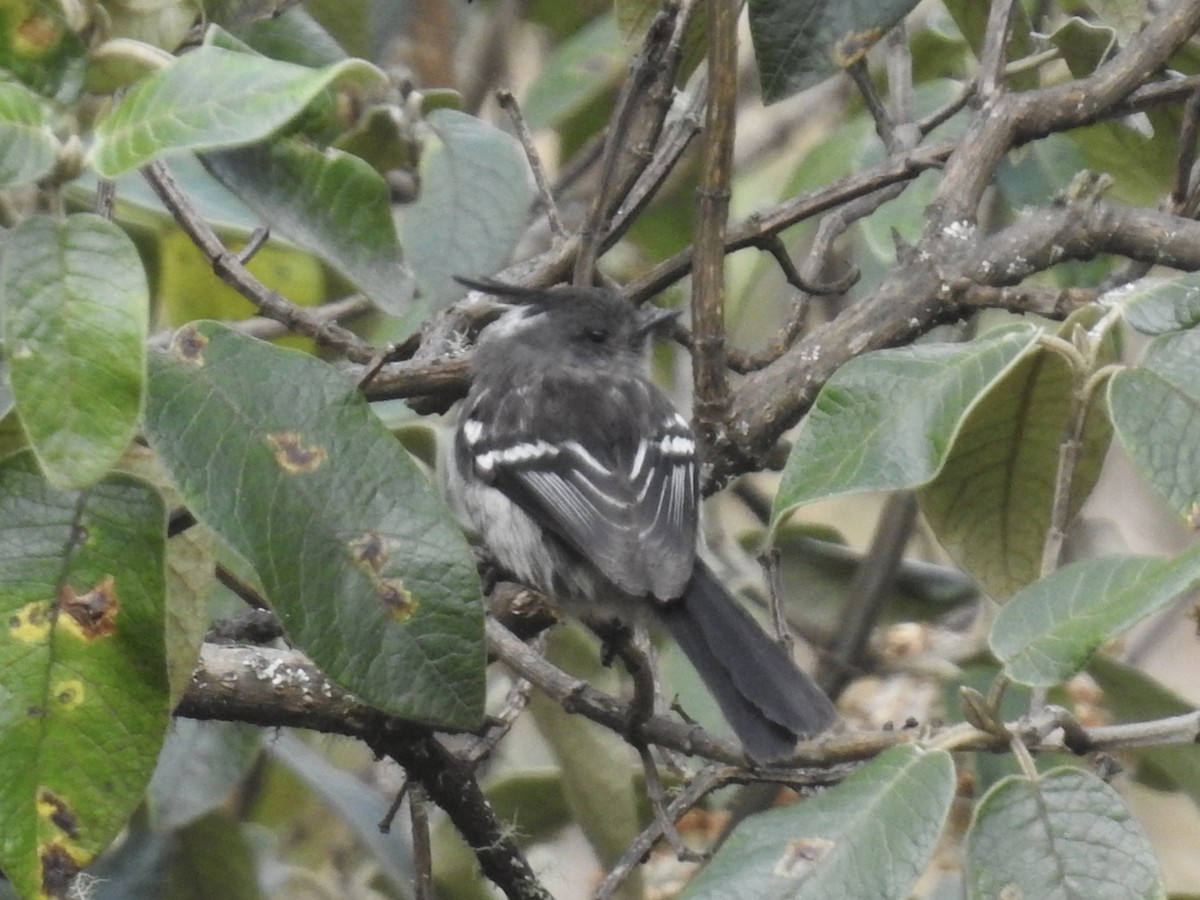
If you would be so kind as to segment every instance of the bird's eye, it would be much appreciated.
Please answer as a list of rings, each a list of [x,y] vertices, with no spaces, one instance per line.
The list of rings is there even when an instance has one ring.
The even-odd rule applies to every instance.
[[[594,327],[590,327],[583,330],[583,336],[590,342],[598,344],[603,344],[608,340],[609,334],[605,329]]]

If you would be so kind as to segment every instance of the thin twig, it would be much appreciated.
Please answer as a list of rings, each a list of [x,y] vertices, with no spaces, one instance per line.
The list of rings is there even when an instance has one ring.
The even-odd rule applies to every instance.
[[[947,140],[900,155],[816,189],[791,198],[771,208],[757,212],[743,221],[728,226],[725,233],[724,250],[726,254],[755,245],[764,235],[776,233],[855,198],[895,183],[909,180],[925,170],[942,165],[954,150],[955,142]],[[693,245],[658,264],[649,272],[626,285],[625,294],[637,300],[659,293],[692,271],[697,248]]]
[[[683,93],[684,101],[680,113],[667,121],[650,161],[614,214],[601,247],[606,248],[619,239],[650,201],[681,159],[693,139],[701,131],[702,115],[707,96],[707,69],[701,68],[694,73]],[[681,12],[681,21],[690,9],[692,0],[685,0]]]
[[[850,289],[860,277],[860,272],[852,267],[842,275],[831,280],[824,280],[819,276],[823,273],[813,271],[801,273],[792,261],[781,238],[776,234],[768,234],[756,245],[774,257],[788,284],[807,295],[826,296],[841,294]],[[825,239],[818,228],[818,237],[814,239],[814,245],[820,244],[822,248],[830,247],[834,238]],[[790,340],[784,344],[790,344]]]
[[[246,244],[236,253],[236,259],[243,265],[247,265],[265,244],[270,236],[270,229],[264,225],[255,228]]]
[[[433,897],[432,876],[433,861],[426,792],[420,782],[411,782],[409,792],[409,805],[412,836],[415,875],[413,896],[415,900],[429,900]]]
[[[941,166],[962,143],[962,139],[947,139],[916,148],[811,191],[795,196],[729,226],[726,233],[725,252],[730,253],[751,246],[765,234],[776,233],[855,198],[897,182],[911,180],[924,171]],[[1145,85],[1111,106],[1096,106],[1050,95],[1055,89],[1026,92],[1030,108],[1045,111],[1035,127],[1022,133],[1013,146],[1019,146],[1054,132],[1151,109],[1186,98],[1200,86],[1200,75],[1181,79]],[[637,301],[660,292],[687,275],[693,267],[694,248],[687,248],[655,266],[653,270],[626,285],[626,295]],[[921,120],[922,129],[929,120]]]
[[[116,182],[109,179],[99,179],[97,186],[94,203],[94,214],[111,221],[113,215],[117,192]]]
[[[860,57],[846,69],[864,100],[874,122],[876,131],[888,152],[893,153],[897,148],[897,142],[893,124],[887,109],[876,91],[868,69],[865,57]]]
[[[374,306],[366,296],[361,294],[354,294],[316,307],[307,308],[315,320],[342,322],[360,317],[374,310]],[[277,320],[259,316],[225,323],[230,329],[242,334],[264,340],[272,340],[292,333],[287,326]],[[164,350],[168,348],[174,333],[173,329],[156,332],[149,340],[149,345],[156,349]]]
[[[412,781],[421,784],[431,800],[444,810],[472,849],[484,873],[512,900],[551,900],[550,895],[537,877],[507,826],[498,819],[473,774],[461,763],[431,734],[410,727],[400,733],[374,728],[362,737],[374,753],[392,758],[403,767]]]
[[[1196,186],[1193,182],[1197,155],[1197,132],[1200,119],[1200,88],[1188,100],[1184,106],[1179,141],[1179,149],[1176,162],[1174,181],[1170,200],[1173,211],[1187,216],[1195,211],[1191,209],[1196,193]]]
[[[986,32],[985,41],[980,61],[979,93],[986,100],[990,100],[998,91],[1002,83],[1002,73],[1004,72],[1007,46],[1012,25],[1013,13],[1018,0],[992,0]]]
[[[586,682],[560,670],[528,647],[499,623],[489,617],[486,624],[489,651],[500,659],[513,671],[526,678],[570,712],[581,712],[591,719],[623,734],[627,734],[632,713],[629,704],[617,701],[598,691]],[[646,742],[668,746],[687,754],[695,754],[735,765],[744,762],[744,751],[733,740],[712,735],[696,725],[685,724],[657,715],[641,721],[639,733]]]
[[[1091,377],[1090,367],[1094,360],[1094,353],[1088,353],[1086,359],[1068,341],[1048,341],[1047,346],[1070,350],[1061,354],[1073,370],[1074,382],[1064,435],[1060,444],[1049,518],[1045,535],[1039,577],[1045,578],[1058,569],[1070,516],[1075,473],[1089,411],[1091,397],[1097,383]],[[1038,713],[1046,704],[1047,690],[1039,687],[1031,691],[1029,705],[1030,715]]]
[[[250,585],[240,578],[223,564],[218,563],[215,567],[215,576],[217,581],[233,593],[250,607],[256,609],[269,609],[270,607],[266,600]]]
[[[903,20],[887,33],[884,41],[889,101],[889,120],[896,123],[907,123],[913,121],[914,111],[914,88],[912,74],[912,61],[907,30]]]
[[[772,622],[772,626],[776,639],[790,659],[793,653],[794,637],[789,626],[783,604],[783,592],[780,573],[780,552],[778,547],[773,546],[757,558],[763,571],[768,594],[768,604]]]
[[[1060,446],[1049,520],[1044,542],[1039,577],[1044,578],[1058,569],[1071,511],[1072,491],[1079,451],[1081,447],[1092,395],[1097,385],[1087,368],[1082,368],[1072,355],[1064,353],[1064,357],[1072,366],[1075,382],[1066,422],[1066,428]]]
[[[389,834],[395,819],[399,812],[405,798],[408,794],[412,783],[406,779],[397,790],[389,807],[385,814],[378,824],[379,831],[384,834]]]
[[[595,895],[596,900],[607,900],[615,895],[618,888],[664,834],[663,823],[668,821],[673,822],[694,806],[709,793],[730,782],[736,773],[731,766],[709,766],[700,772],[670,804],[661,816],[656,816],[628,847],[597,889]]]
[[[210,225],[201,217],[164,162],[156,161],[141,169],[145,178],[176,221],[209,260],[216,274],[254,304],[261,314],[281,322],[291,331],[312,337],[319,343],[339,352],[352,362],[368,363],[374,353],[373,349],[358,336],[336,324],[314,316],[307,310],[292,303],[264,285],[246,269],[235,254],[228,250]]]
[[[639,744],[637,748],[642,765],[648,798],[662,834],[671,845],[679,859],[696,859],[695,855],[685,845],[674,822],[669,816],[666,804],[666,793],[650,750],[645,744]]]
[[[581,243],[575,261],[573,283],[592,284],[596,263],[612,212],[621,203],[637,177],[649,162],[651,148],[656,143],[670,102],[671,88],[681,54],[679,46],[671,41],[680,8],[678,0],[668,0],[650,24],[641,49],[631,64],[629,75],[624,82],[612,115],[603,153],[601,157],[598,189],[581,232]],[[634,162],[622,171],[619,164],[631,156]]]
[[[474,765],[490,756],[500,742],[511,730],[520,715],[528,705],[533,684],[526,678],[515,678],[506,696],[503,707],[496,715],[489,717],[487,730],[467,746],[457,752],[457,756],[470,765]]]
[[[539,194],[541,204],[546,214],[553,235],[557,238],[564,238],[567,232],[560,213],[554,195],[550,188],[540,156],[518,102],[512,92],[507,90],[496,91],[496,97],[499,104],[509,115],[525,153]]]
[[[916,120],[916,124],[921,135],[925,136],[963,110],[975,96],[974,86],[967,86],[957,97],[921,119]]]
[[[737,90],[737,22],[739,7],[737,0],[709,0],[707,5],[709,33],[709,65],[708,100],[701,152],[701,173],[696,193],[695,260],[692,299],[694,414],[697,433],[706,447],[714,445],[727,420],[730,401],[725,352],[725,322],[724,249],[731,184]]]

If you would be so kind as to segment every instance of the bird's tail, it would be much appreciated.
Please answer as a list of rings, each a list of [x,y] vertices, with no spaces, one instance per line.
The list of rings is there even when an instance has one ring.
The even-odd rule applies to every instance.
[[[661,610],[664,623],[701,677],[749,755],[754,761],[765,762],[790,756],[799,738],[812,736],[828,728],[836,719],[836,711],[826,695],[809,676],[798,668],[779,644],[770,639],[760,626],[728,592],[703,562],[699,560],[682,597]]]

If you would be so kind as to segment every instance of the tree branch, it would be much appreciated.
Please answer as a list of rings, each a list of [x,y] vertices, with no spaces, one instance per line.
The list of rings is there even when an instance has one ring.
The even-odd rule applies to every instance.
[[[200,216],[164,162],[156,161],[143,168],[142,174],[179,225],[209,260],[215,273],[256,306],[261,315],[279,321],[290,331],[312,337],[320,344],[332,348],[354,362],[368,363],[376,352],[363,339],[333,321],[314,314],[292,303],[276,292],[268,288],[248,271],[238,255],[228,250],[211,226]]]
[[[204,645],[189,688],[174,713],[191,718],[236,721],[267,727],[291,726],[362,739],[374,752],[394,759],[412,780],[422,783],[430,798],[444,810],[476,854],[484,873],[513,900],[548,900],[549,895],[539,883],[505,824],[497,819],[469,767],[442,746],[428,728],[379,712],[335,684],[318,668],[297,651]]]
[[[640,52],[631,64],[630,73],[624,82],[613,114],[601,159],[599,187],[580,236],[581,240],[574,267],[574,284],[591,284],[596,263],[612,215],[650,161],[672,99],[674,77],[681,58],[681,33],[676,27],[681,14],[680,0],[669,0],[651,22]]]
[[[700,182],[696,190],[695,266],[692,288],[693,369],[695,430],[705,448],[717,444],[722,438],[730,402],[725,355],[725,331],[724,248],[731,180],[737,86],[737,0],[711,0],[707,3],[709,35],[708,103],[703,137]]]
[[[956,247],[933,256],[918,252],[894,271],[876,291],[797,343],[773,365],[747,376],[735,392],[730,433],[739,437],[738,452],[716,454],[709,491],[755,464],[737,461],[764,459],[782,433],[797,422],[831,374],[848,360],[869,351],[906,343],[936,324],[957,320],[967,308],[963,297],[973,285],[999,286],[1014,284],[1065,259],[1090,259],[1104,252],[1192,271],[1200,268],[1200,223],[1157,211],[1128,207],[1096,199],[1080,203],[1037,210],[996,234],[978,240],[969,229],[950,231]]]

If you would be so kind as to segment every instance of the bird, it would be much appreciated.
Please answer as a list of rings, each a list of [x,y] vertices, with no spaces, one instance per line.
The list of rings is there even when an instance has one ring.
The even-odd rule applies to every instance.
[[[458,512],[499,566],[590,623],[659,624],[678,644],[714,698],[751,762],[768,764],[794,755],[797,741],[826,731],[838,718],[830,699],[720,582],[701,555],[698,443],[688,421],[648,376],[647,343],[678,311],[649,307],[641,311],[608,287],[580,286],[534,289],[493,280],[459,277],[461,284],[501,299],[505,312],[480,332],[471,361],[472,383],[460,412],[450,460],[448,486]]]

